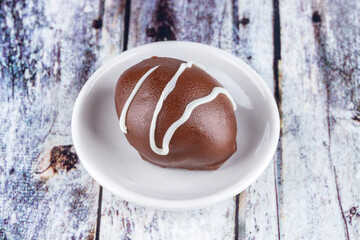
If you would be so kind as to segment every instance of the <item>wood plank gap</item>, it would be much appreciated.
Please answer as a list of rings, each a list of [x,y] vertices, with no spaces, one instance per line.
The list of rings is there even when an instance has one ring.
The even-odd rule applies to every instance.
[[[125,15],[124,32],[123,50],[124,51],[126,51],[128,47],[129,28],[130,19],[131,5],[131,0],[126,0],[125,9]]]
[[[280,19],[279,4],[279,0],[273,0],[273,31],[274,51],[274,56],[273,67],[274,71],[275,89],[274,89],[276,101],[278,101],[277,102],[279,106],[281,102],[281,98],[279,76],[279,63],[281,59],[281,44],[280,23]],[[280,105],[279,107],[280,110]]]
[[[279,204],[278,190],[277,169],[278,166],[275,160],[274,163],[274,175],[275,191],[276,204],[277,216],[277,222],[278,238],[279,240],[281,239],[280,232],[280,221]],[[277,151],[280,152],[280,150]],[[277,159],[279,159],[278,157]]]
[[[239,1],[237,0],[233,0],[232,3],[232,11],[233,35],[233,41],[235,45],[239,45],[240,40],[239,37],[239,27],[240,23],[239,16]],[[234,239],[237,240],[239,239],[239,216],[240,218],[239,210],[240,212],[239,206],[239,202],[240,194],[237,194],[235,200],[235,215],[234,224],[235,224],[234,228],[234,232],[235,234]],[[236,51],[236,54],[238,54],[238,51]]]
[[[98,202],[97,220],[96,225],[96,232],[95,239],[98,240],[99,240],[100,232],[101,218],[102,206],[102,202],[103,188],[104,187],[100,186]]]
[[[236,194],[235,205],[235,214],[234,225],[235,223],[234,230],[235,234],[234,239],[237,240],[239,239],[239,196],[241,194],[238,194],[237,196]]]
[[[274,54],[273,66],[274,80],[274,96],[277,103],[279,109],[280,119],[280,125],[282,125],[281,103],[281,81],[279,72],[280,72],[279,68],[279,64],[281,60],[281,42],[280,21],[279,0],[273,0],[273,32]],[[281,240],[280,221],[280,215],[279,190],[278,181],[281,181],[282,157],[281,141],[282,133],[282,126],[280,129],[280,138],[276,156],[274,163],[274,172],[275,194],[276,199],[277,221],[278,239]]]
[[[97,214],[96,226],[95,235],[95,239],[98,240],[100,235],[101,216],[102,210],[102,196],[103,188],[100,184],[99,189],[98,205]],[[105,9],[105,0],[100,0],[99,3],[99,13],[98,18],[93,21],[92,26],[94,28],[101,31],[103,24],[103,20]]]

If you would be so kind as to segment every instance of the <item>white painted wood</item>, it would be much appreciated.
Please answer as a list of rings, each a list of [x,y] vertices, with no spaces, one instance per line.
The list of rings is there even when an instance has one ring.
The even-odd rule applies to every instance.
[[[281,237],[293,239],[359,239],[359,221],[357,217],[352,218],[352,226],[349,222],[350,218],[347,214],[353,206],[359,206],[359,179],[356,174],[359,164],[359,123],[350,117],[356,113],[355,109],[358,105],[358,88],[359,84],[358,57],[359,42],[357,38],[359,30],[355,22],[359,20],[356,1],[325,1],[321,3],[309,0],[296,2],[280,1],[282,62],[282,79],[281,83],[283,124],[281,181],[280,190],[280,227]]]
[[[344,2],[340,1],[328,0],[316,8],[321,16],[321,25],[317,27],[319,28],[317,44],[321,58],[321,65],[323,69],[324,80],[327,84],[328,96],[329,146],[330,160],[332,164],[338,198],[337,201],[344,221],[346,234],[349,239],[360,239],[360,27],[360,1],[348,1]]]
[[[237,44],[235,48],[236,53],[259,73],[266,82],[271,90],[274,90],[274,82],[273,63],[274,55],[273,32],[273,6],[271,1],[261,0],[252,1],[250,0],[243,0],[238,2],[238,28],[234,25],[234,29],[238,29],[236,38],[234,40]],[[274,168],[275,162],[272,162],[260,178],[247,189],[245,196],[241,196],[239,209],[244,211],[239,218],[239,239],[278,239],[278,233],[277,215]]]
[[[233,211],[229,209],[229,201],[218,204],[212,207],[200,210],[177,212],[163,211],[141,207],[131,203],[124,201],[108,192],[104,188],[102,214],[100,235],[100,239],[193,239],[233,239],[234,229],[234,216]],[[230,207],[235,208],[234,204]]]
[[[104,9],[102,18],[102,27],[99,31],[98,37],[100,46],[98,64],[104,64],[112,58],[116,56],[121,53],[123,45],[124,26],[125,8],[125,0],[118,1],[116,0],[106,0],[101,8]]]
[[[72,146],[70,122],[73,104],[82,85],[93,70],[96,56],[92,49],[95,44],[95,31],[91,27],[91,23],[98,10],[93,1],[64,1],[59,5],[58,1],[48,1],[35,2],[29,1],[17,1],[1,2],[1,19],[0,50],[1,77],[0,140],[0,225],[1,239],[76,239],[93,238],[95,229],[98,195],[98,186],[80,165]]]
[[[189,2],[185,1],[163,1],[147,1],[146,3],[139,1],[132,1],[131,8],[131,16],[129,38],[129,48],[130,48],[154,41],[175,40],[190,41],[199,42],[219,47],[227,51],[232,52],[234,46],[233,39],[233,26],[232,17],[233,11],[231,2],[225,1],[214,1],[205,3],[201,1],[193,1]]]

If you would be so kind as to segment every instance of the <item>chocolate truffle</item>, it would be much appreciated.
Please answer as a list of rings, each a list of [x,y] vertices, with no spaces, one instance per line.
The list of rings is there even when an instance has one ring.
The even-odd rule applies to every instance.
[[[202,66],[192,62],[185,62],[177,59],[161,57],[151,57],[131,67],[121,74],[116,86],[115,103],[120,126],[128,141],[139,153],[143,159],[158,166],[194,170],[216,170],[236,151],[236,135],[237,129],[234,111],[236,107],[235,103],[228,91],[224,88],[211,76],[206,72]]]

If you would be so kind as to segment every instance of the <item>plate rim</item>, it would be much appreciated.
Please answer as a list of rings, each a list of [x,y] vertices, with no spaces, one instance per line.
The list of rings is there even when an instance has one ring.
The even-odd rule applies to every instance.
[[[109,191],[127,201],[135,203],[139,205],[164,210],[173,210],[177,211],[204,208],[231,198],[243,191],[261,176],[270,163],[276,151],[280,134],[280,122],[279,111],[273,95],[266,83],[259,74],[241,59],[219,48],[205,44],[187,41],[162,41],[142,45],[125,51],[110,60],[97,69],[88,79],[80,91],[75,102],[73,109],[71,123],[71,130],[73,143],[80,161],[92,178]],[[215,193],[205,196],[179,200],[168,200],[142,195],[132,191],[126,188],[122,185],[114,184],[105,179],[102,173],[92,168],[86,158],[83,149],[79,148],[79,135],[77,131],[77,121],[80,110],[85,98],[86,94],[97,81],[102,74],[112,68],[121,59],[131,58],[134,54],[142,49],[157,45],[170,46],[179,44],[189,48],[207,48],[233,60],[237,64],[241,65],[241,67],[255,84],[259,85],[268,100],[271,111],[272,119],[270,122],[275,134],[270,135],[270,142],[265,154],[264,160],[251,170],[247,178],[243,178],[241,181],[237,181],[229,187]]]

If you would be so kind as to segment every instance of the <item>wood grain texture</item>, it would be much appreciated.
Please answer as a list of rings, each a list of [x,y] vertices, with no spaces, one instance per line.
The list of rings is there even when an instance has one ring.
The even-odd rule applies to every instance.
[[[240,58],[244,60],[258,72],[266,82],[271,90],[274,91],[274,80],[273,63],[274,55],[273,32],[273,5],[271,1],[263,0],[243,0],[234,6],[234,11],[237,11],[236,21],[233,29],[238,29],[234,39],[235,44],[235,52]],[[261,177],[243,192],[239,203],[245,205],[238,208],[244,212],[239,215],[239,239],[278,239],[278,232],[276,198],[274,175],[274,163],[270,164]]]
[[[138,239],[259,239],[360,239],[360,37],[360,2],[356,0],[312,0],[295,1],[238,0],[231,1],[212,0],[173,1],[157,0],[149,1],[131,0],[129,34],[126,34],[125,1],[104,0],[57,1],[53,0],[19,1],[0,1],[0,239]],[[204,209],[181,212],[170,212],[141,207],[118,198],[104,189],[102,195],[99,187],[83,168],[72,145],[70,124],[73,105],[79,91],[87,79],[96,69],[126,48],[132,48],[146,43],[163,40],[184,40],[206,43],[223,49],[238,56],[249,64],[261,75],[278,98],[282,119],[282,139],[273,163],[257,181],[237,197]],[[280,27],[276,14],[278,2],[280,10]]]
[[[345,2],[332,0],[326,1],[320,5],[315,5],[312,18],[314,22],[316,15],[319,15],[321,21],[314,23],[316,44],[321,62],[322,72],[327,90],[327,104],[329,143],[329,152],[330,162],[333,168],[333,173],[335,180],[338,204],[344,222],[345,234],[346,238],[351,239],[360,239],[360,123],[359,119],[360,113],[360,20],[359,11],[360,13],[360,1],[349,1]]]
[[[73,105],[80,89],[91,73],[101,64],[99,52],[106,47],[105,52],[114,45],[119,43],[113,31],[108,38],[103,38],[94,21],[102,17],[101,8],[98,1],[47,1],[2,1],[0,7],[0,67],[0,97],[0,157],[0,239],[94,239],[97,214],[99,187],[86,172],[79,162],[71,141],[71,117]],[[113,20],[111,16],[102,23],[107,26],[121,22],[117,16]]]
[[[357,174],[359,170],[359,138],[360,128],[357,120],[359,103],[359,1],[314,1],[308,0],[299,2],[280,1],[281,31],[281,55],[282,124],[283,129],[282,148],[282,160],[279,197],[280,207],[280,230],[282,238],[301,239],[359,239],[359,218],[358,214],[360,178]]]
[[[121,53],[123,46],[125,22],[124,20],[125,16],[125,0],[118,1],[116,0],[108,0],[104,1],[100,1],[100,8],[102,13],[97,20],[101,20],[102,25],[99,29],[99,44],[100,46],[98,63],[102,65],[114,57]]]
[[[205,209],[181,212],[161,211],[150,208],[146,208],[124,201],[108,192],[104,189],[102,214],[100,235],[100,239],[192,239],[234,239],[234,216],[233,212],[234,204],[229,210],[229,200]]]
[[[139,1],[132,1],[131,10],[131,22],[129,36],[129,48],[130,48],[154,41],[175,40],[190,41],[199,42],[219,47],[227,51],[232,52],[234,47],[233,36],[233,18],[232,5],[230,2],[218,1],[200,1],[202,0],[188,2],[186,1],[169,1],[160,0],[156,1],[149,1],[145,4]]]

